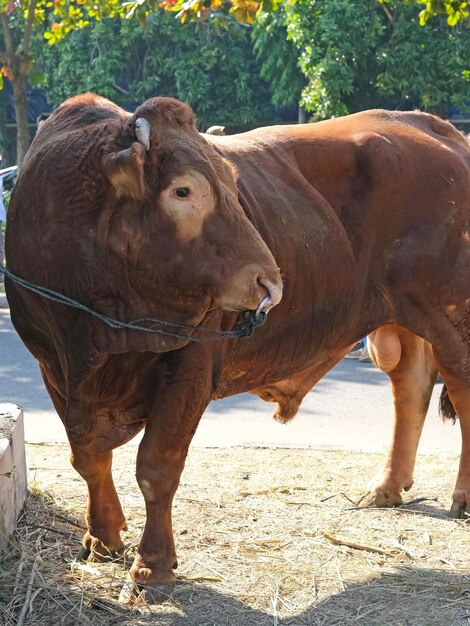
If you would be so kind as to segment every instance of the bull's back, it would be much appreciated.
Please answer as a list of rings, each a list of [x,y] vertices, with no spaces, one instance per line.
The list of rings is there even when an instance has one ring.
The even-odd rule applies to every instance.
[[[427,113],[373,110],[308,125],[266,127],[224,139],[223,149],[239,170],[241,188],[248,188],[248,195],[262,197],[262,202],[252,202],[249,208],[261,206],[262,213],[271,200],[278,206],[284,204],[287,212],[297,193],[304,198],[319,195],[335,211],[358,255],[362,238],[359,231],[369,229],[372,238],[384,230],[398,237],[405,229],[419,226],[420,221],[431,215],[433,219],[445,219],[450,210],[466,212],[470,190],[470,142],[448,122]]]
[[[257,146],[262,148],[275,143],[286,144],[311,140],[331,142],[329,141],[355,142],[358,133],[376,132],[394,135],[400,134],[417,137],[421,132],[437,140],[448,140],[449,144],[458,145],[466,151],[470,152],[468,139],[450,123],[437,116],[419,111],[395,111],[380,109],[372,109],[342,117],[306,124],[266,126],[242,133],[221,137],[211,137],[209,141],[234,154]]]
[[[384,324],[396,321],[402,296],[425,284],[430,274],[434,275],[436,290],[443,289],[456,258],[446,258],[446,246],[451,242],[457,249],[460,245],[461,226],[470,218],[470,150],[464,137],[451,125],[431,115],[415,112],[370,111],[351,116],[308,125],[272,127],[222,139],[218,144],[238,169],[242,205],[270,247],[284,275],[285,285],[283,301],[271,312],[266,334],[239,348],[247,370],[250,361],[264,359],[275,364],[280,376],[323,362],[327,355]]]

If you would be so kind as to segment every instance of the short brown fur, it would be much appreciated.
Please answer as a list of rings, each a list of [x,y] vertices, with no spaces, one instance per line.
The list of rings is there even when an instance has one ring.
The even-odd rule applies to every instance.
[[[83,545],[97,555],[120,550],[124,516],[111,478],[111,451],[145,428],[137,459],[137,478],[146,499],[147,521],[131,574],[135,582],[156,585],[173,581],[176,556],[171,524],[171,506],[190,443],[203,411],[211,400],[247,391],[277,402],[276,417],[284,422],[293,418],[305,394],[359,339],[369,333],[394,332],[393,345],[379,339],[377,361],[390,375],[396,406],[396,427],[384,467],[372,491],[372,502],[396,504],[411,483],[416,447],[436,372],[441,372],[460,423],[464,442],[451,513],[463,517],[470,509],[470,157],[469,143],[449,124],[425,113],[371,111],[315,124],[266,128],[231,137],[204,137],[198,134],[190,108],[171,99],[151,99],[131,116],[105,100],[89,94],[66,102],[48,120],[48,133],[37,133],[13,193],[8,218],[6,249],[9,270],[34,283],[60,291],[109,316],[125,321],[146,317],[233,330],[240,311],[255,309],[268,291],[278,303],[283,281],[284,296],[252,338],[194,345],[186,339],[110,328],[87,314],[41,298],[6,280],[13,324],[41,367],[45,384],[64,423],[72,448],[72,463],[89,485],[88,530]],[[175,223],[158,205],[160,194],[187,168],[208,180],[216,204],[192,238],[180,241]],[[127,155],[136,138],[135,121],[141,116],[150,123],[150,149],[126,170],[126,177],[113,178],[113,155]]]

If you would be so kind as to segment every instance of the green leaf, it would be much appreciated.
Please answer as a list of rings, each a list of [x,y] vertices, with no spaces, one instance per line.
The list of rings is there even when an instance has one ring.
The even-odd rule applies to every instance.
[[[262,0],[260,4],[260,11],[266,12],[270,12],[277,11],[282,0]]]
[[[46,82],[46,76],[44,72],[39,70],[40,69],[33,68],[29,75],[29,79],[28,79],[31,86],[36,87],[41,84]]]

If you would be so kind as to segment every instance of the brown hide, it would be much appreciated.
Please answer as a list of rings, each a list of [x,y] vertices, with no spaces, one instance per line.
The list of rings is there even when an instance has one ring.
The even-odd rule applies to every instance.
[[[436,365],[422,367],[426,395],[436,367],[443,373],[468,442],[470,438],[470,323],[468,278],[470,274],[470,151],[467,141],[450,125],[428,114],[372,111],[310,125],[265,128],[232,137],[203,137],[197,133],[191,110],[174,100],[152,99],[131,115],[92,95],[67,102],[48,121],[48,135],[38,135],[25,162],[12,199],[7,226],[7,258],[9,270],[29,280],[60,291],[120,320],[150,316],[228,329],[233,328],[238,310],[255,308],[267,285],[280,297],[279,266],[284,282],[284,296],[252,338],[201,345],[130,331],[110,329],[86,314],[41,299],[6,281],[13,322],[29,349],[39,359],[46,384],[71,438],[74,466],[90,484],[109,485],[90,489],[89,530],[83,543],[94,551],[97,541],[110,551],[119,548],[122,511],[113,524],[104,522],[100,502],[107,493],[107,509],[120,510],[108,469],[101,469],[101,455],[131,438],[146,422],[146,432],[139,451],[136,474],[147,503],[147,523],[132,574],[136,582],[171,582],[175,552],[171,531],[171,503],[191,438],[209,400],[249,390],[278,403],[277,419],[290,420],[311,386],[342,357],[352,343],[376,329],[392,323],[432,344],[419,358],[434,358]],[[415,342],[403,339],[405,362],[394,365],[397,399],[403,379],[409,389]],[[386,491],[392,476],[396,489],[408,488],[415,454],[410,452],[404,479],[397,479],[398,444],[380,488]],[[470,453],[464,448],[454,499],[464,504],[470,500]],[[149,151],[136,141],[135,124],[142,117],[150,123]],[[182,204],[179,197],[189,185],[193,200]]]
[[[177,101],[162,98],[149,100],[131,116],[109,102],[91,94],[66,101],[48,121],[48,133],[40,133],[32,144],[13,194],[10,210],[7,254],[10,271],[38,285],[66,294],[100,313],[122,321],[150,317],[177,323],[194,324],[210,320],[217,310],[240,311],[256,309],[268,290],[277,303],[282,287],[279,271],[271,253],[239,205],[233,171],[196,132],[192,110]],[[23,331],[28,348],[38,357],[49,380],[66,402],[66,426],[81,436],[92,431],[95,408],[103,405],[127,410],[128,388],[110,391],[105,383],[97,394],[95,376],[105,379],[110,355],[147,352],[159,354],[185,345],[188,341],[162,335],[112,329],[100,321],[13,287],[10,296],[22,304],[12,306],[12,318]],[[149,152],[136,139],[135,121],[144,117],[152,128]],[[173,191],[183,188],[192,190],[189,198],[178,198]],[[20,311],[35,318],[22,324]],[[38,327],[35,337],[30,337],[31,323]],[[172,326],[168,330],[186,335]],[[141,375],[132,371],[129,377]]]

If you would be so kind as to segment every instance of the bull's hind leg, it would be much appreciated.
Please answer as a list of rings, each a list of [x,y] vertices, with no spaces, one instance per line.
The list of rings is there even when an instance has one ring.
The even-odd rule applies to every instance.
[[[462,450],[460,460],[459,470],[455,487],[452,496],[453,502],[450,511],[451,516],[457,518],[468,518],[470,515],[470,377],[457,376],[449,370],[444,361],[440,361],[440,370],[444,378],[447,388],[448,396],[453,406],[456,415],[459,419],[462,435]]]
[[[465,517],[470,514],[470,305],[468,296],[468,279],[470,263],[469,233],[465,231],[463,235],[463,246],[459,254],[450,285],[444,290],[439,285],[430,291],[436,300],[430,305],[425,301],[418,301],[420,305],[419,317],[417,316],[409,322],[420,326],[432,345],[434,358],[438,369],[445,381],[450,402],[459,420],[462,434],[462,448],[459,471],[453,495],[453,504],[450,513],[455,517]],[[445,305],[439,300],[444,300]]]
[[[388,325],[378,329],[369,335],[369,351],[373,361],[378,368],[387,373],[391,381],[394,405],[394,425],[392,438],[387,452],[384,466],[378,477],[372,483],[370,492],[366,500],[380,506],[394,506],[402,503],[402,491],[410,489],[413,483],[413,474],[417,449],[437,374],[437,369],[430,344],[424,340],[404,329],[395,325]]]
[[[121,530],[126,530],[126,522],[118,496],[112,479],[112,452],[93,453],[72,443],[71,461],[73,466],[86,482],[88,488],[87,531],[83,538],[84,551],[82,556],[94,561],[99,561],[115,557],[125,548],[120,536]]]

